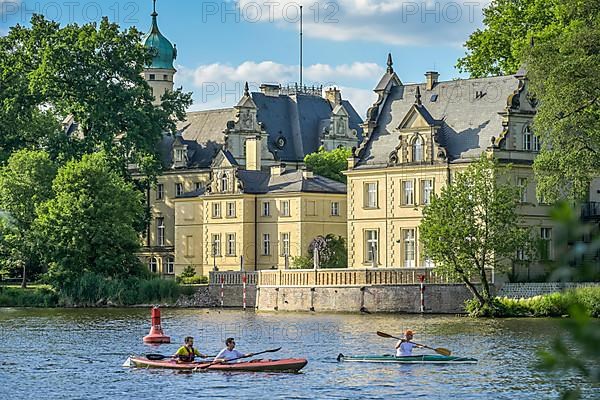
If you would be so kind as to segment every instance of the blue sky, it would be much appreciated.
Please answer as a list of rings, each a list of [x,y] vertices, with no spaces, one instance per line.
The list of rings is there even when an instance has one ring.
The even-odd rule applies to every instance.
[[[255,91],[261,82],[289,84],[299,80],[299,29],[298,6],[304,5],[304,68],[305,83],[341,87],[343,96],[351,101],[362,116],[373,99],[372,89],[384,71],[387,52],[393,53],[395,70],[404,83],[423,81],[425,72],[434,69],[441,74],[440,79],[447,80],[463,76],[454,67],[457,59],[465,53],[462,45],[471,32],[481,26],[482,10],[490,1],[446,0],[411,1],[399,0],[220,0],[213,1],[157,0],[158,21],[162,33],[179,48],[176,83],[194,94],[193,110],[228,107],[236,103],[241,94],[243,81],[249,81]],[[27,23],[34,11],[64,23],[98,21],[104,14],[124,27],[134,25],[146,33],[150,25],[152,0],[62,0],[58,1],[0,0],[0,36],[17,23]]]

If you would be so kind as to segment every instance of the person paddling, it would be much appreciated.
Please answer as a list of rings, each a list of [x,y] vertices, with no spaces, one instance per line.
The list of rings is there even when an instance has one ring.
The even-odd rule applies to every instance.
[[[397,342],[396,347],[396,357],[400,357],[411,356],[414,348],[422,348],[423,346],[410,342],[413,338],[413,333],[411,330],[407,330],[404,335],[405,337]]]
[[[252,357],[254,353],[249,353],[245,354],[235,349],[235,339],[230,337],[226,339],[225,343],[226,347],[218,353],[213,362],[226,362],[233,359],[242,358]]]
[[[182,362],[193,362],[196,356],[203,358],[207,358],[207,355],[202,353],[197,349],[193,347],[194,340],[192,336],[187,336],[184,341],[184,345],[180,347],[177,352],[172,356]]]

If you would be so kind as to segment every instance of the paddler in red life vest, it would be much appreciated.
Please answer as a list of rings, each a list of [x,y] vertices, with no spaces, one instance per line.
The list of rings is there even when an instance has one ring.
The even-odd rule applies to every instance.
[[[184,341],[185,344],[179,348],[173,356],[175,358],[182,362],[193,362],[196,356],[203,358],[207,358],[207,355],[200,353],[199,350],[193,347],[194,340],[192,336],[187,336]]]
[[[218,353],[213,362],[226,362],[233,359],[251,357],[253,356],[253,353],[249,353],[245,354],[235,349],[235,338],[227,338],[225,343],[226,347]]]
[[[405,338],[397,342],[396,349],[396,357],[403,357],[412,355],[413,348],[422,348],[422,346],[412,343],[411,341],[413,338],[413,331],[407,329],[404,334]]]

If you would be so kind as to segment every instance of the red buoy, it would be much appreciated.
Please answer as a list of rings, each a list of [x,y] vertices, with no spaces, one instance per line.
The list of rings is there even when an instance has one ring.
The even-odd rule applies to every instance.
[[[161,344],[166,343],[170,343],[170,337],[165,335],[164,335],[161,324],[161,316],[159,307],[153,307],[151,311],[151,328],[149,334],[143,338],[143,343]]]

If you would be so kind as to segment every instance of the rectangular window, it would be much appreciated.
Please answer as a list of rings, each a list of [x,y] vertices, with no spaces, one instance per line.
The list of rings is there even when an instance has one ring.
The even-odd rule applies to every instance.
[[[517,184],[519,191],[519,198],[521,203],[526,203],[527,201],[527,178],[523,178],[519,177],[521,178],[517,178]]]
[[[414,185],[412,180],[407,180],[409,181],[403,181],[402,184],[402,205],[414,205]]]
[[[404,267],[411,268],[415,268],[415,229],[408,229],[403,231],[404,253]]]
[[[520,261],[525,261],[529,259],[529,258],[525,250],[521,248],[517,250],[517,260]]]
[[[527,151],[531,151],[532,147],[532,134],[528,130],[524,132],[523,137],[523,150]]]
[[[340,214],[340,206],[339,202],[332,202],[331,205],[331,216],[339,216]]]
[[[424,261],[424,267],[427,268],[434,268],[435,266],[435,265],[432,259],[426,257]]]
[[[175,162],[183,162],[185,157],[184,156],[184,149],[176,149],[175,152]]]
[[[221,204],[217,202],[216,202],[212,204],[212,217],[215,218],[221,218]]]
[[[214,257],[221,256],[221,235],[219,234],[213,234],[212,237],[212,249],[211,253]]]
[[[199,191],[204,189],[204,184],[201,182],[195,182],[194,186],[196,191]]]
[[[227,208],[227,217],[230,218],[235,218],[236,216],[236,203],[234,202],[227,202],[226,206]]]
[[[281,212],[281,216],[285,217],[289,217],[290,215],[290,201],[286,200],[282,200],[280,203]]]
[[[432,197],[434,188],[433,181],[432,179],[421,180],[421,203],[424,205],[429,205],[431,202]]]
[[[150,74],[149,76],[149,80],[153,81],[156,80],[156,75],[154,74]]]
[[[538,137],[534,134],[533,135],[533,151],[538,152],[540,151],[540,141]]]
[[[262,203],[262,216],[267,217],[271,215],[270,210],[270,202],[268,201],[266,201]]]
[[[168,75],[164,74],[166,75],[163,75],[163,79],[164,81],[168,81],[169,79],[168,80]]]
[[[376,208],[378,207],[377,184],[378,183],[366,183],[365,186],[365,200],[366,198],[365,207],[368,208]]]
[[[164,218],[160,217],[156,219],[157,235],[157,245],[160,246],[165,246],[165,231]]]
[[[184,188],[183,183],[176,183],[175,188],[176,196],[178,197],[184,194]]]
[[[281,240],[282,242],[281,255],[285,257],[290,255],[290,233],[282,233]]]
[[[164,184],[157,184],[156,191],[156,200],[163,200],[164,198]]]
[[[307,201],[306,204],[306,215],[309,216],[316,216],[317,214],[316,202],[314,201]]]
[[[235,256],[236,254],[236,235],[234,234],[227,234],[227,256]]]
[[[193,236],[186,236],[185,239],[185,257],[193,257],[194,255],[193,240]]]
[[[263,250],[262,254],[266,256],[270,255],[271,254],[270,249],[270,234],[266,233],[268,234],[263,234]]]
[[[378,254],[378,230],[365,230],[365,262],[377,262]]]
[[[552,259],[552,228],[540,228],[540,258],[544,261]]]
[[[174,273],[174,258],[172,257],[167,257],[166,262],[166,271],[165,273],[169,275],[173,275]]]

